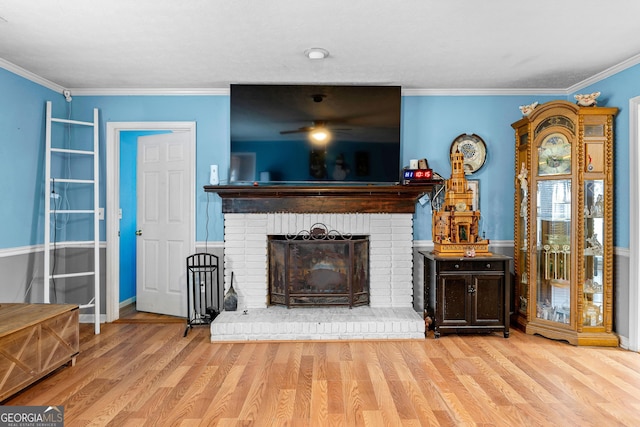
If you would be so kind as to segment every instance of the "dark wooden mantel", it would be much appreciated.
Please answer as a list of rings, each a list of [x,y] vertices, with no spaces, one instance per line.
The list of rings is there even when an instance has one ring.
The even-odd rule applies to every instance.
[[[222,213],[277,213],[281,212],[294,213],[414,213],[417,200],[423,195],[431,193],[437,185],[443,184],[443,180],[433,180],[422,184],[400,185],[342,185],[338,186],[306,185],[235,185],[205,186],[204,191],[216,193],[222,198]]]

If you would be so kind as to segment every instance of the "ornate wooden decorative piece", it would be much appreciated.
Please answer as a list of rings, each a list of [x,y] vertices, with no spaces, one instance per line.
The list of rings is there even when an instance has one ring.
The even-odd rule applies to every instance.
[[[488,251],[489,241],[479,236],[479,229],[480,211],[472,211],[472,202],[473,194],[467,183],[464,168],[464,155],[456,150],[451,156],[452,173],[450,179],[446,181],[444,192],[444,201],[440,207],[433,210],[432,233],[434,244],[433,254],[444,256],[488,256],[492,254]]]

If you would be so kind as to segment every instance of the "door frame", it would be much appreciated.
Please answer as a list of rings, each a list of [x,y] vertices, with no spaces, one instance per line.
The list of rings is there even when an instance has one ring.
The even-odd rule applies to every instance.
[[[191,170],[190,183],[189,206],[191,206],[191,223],[188,243],[191,248],[195,248],[195,187],[196,165],[195,161],[196,151],[196,121],[189,122],[106,122],[106,129],[106,266],[106,282],[105,291],[106,313],[106,321],[111,322],[119,319],[119,295],[120,285],[119,281],[120,249],[119,235],[120,181],[120,131],[147,131],[168,130],[178,132],[189,132],[189,142],[191,146],[191,155],[189,161]]]

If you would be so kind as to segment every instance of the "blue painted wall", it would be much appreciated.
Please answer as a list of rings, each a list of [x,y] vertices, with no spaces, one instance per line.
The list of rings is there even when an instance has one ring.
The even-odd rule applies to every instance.
[[[480,208],[483,215],[482,226],[487,238],[495,240],[513,240],[514,143],[511,123],[521,117],[518,106],[536,101],[545,102],[558,96],[407,96],[403,97],[402,164],[408,164],[409,159],[426,157],[433,169],[446,178],[450,173],[448,155],[451,142],[461,133],[476,133],[484,139],[489,151],[486,164],[473,178],[480,180]],[[44,148],[44,102],[53,98],[58,117],[66,115],[66,105],[62,96],[4,70],[0,70],[0,88],[6,96],[0,97],[0,170],[2,202],[0,206],[0,249],[42,243],[43,152]],[[207,235],[205,212],[209,202],[208,241],[223,241],[223,229],[220,199],[216,196],[207,196],[201,187],[209,181],[209,164],[218,164],[222,178],[227,176],[229,157],[229,96],[73,96],[74,119],[90,120],[92,108],[97,107],[100,111],[102,205],[104,205],[104,160],[106,156],[105,123],[111,121],[197,121],[196,200],[196,240],[203,241]],[[635,66],[579,92],[602,91],[600,104],[621,108],[616,120],[616,219],[615,246],[628,248],[628,146],[628,103],[630,98],[640,95],[640,66]],[[415,217],[415,239],[431,240],[430,207],[419,207]],[[102,239],[105,230],[102,222]]]
[[[480,225],[487,238],[493,240],[513,240],[513,203],[515,168],[514,152],[515,148],[514,132],[510,124],[522,117],[518,107],[535,101],[544,102],[558,97],[526,96],[409,96],[403,98],[402,149],[402,158],[405,165],[412,158],[427,158],[431,168],[445,178],[449,178],[451,173],[449,153],[452,141],[462,133],[476,134],[482,137],[487,147],[487,158],[484,166],[470,178],[480,180],[480,209],[482,216]],[[422,206],[418,205],[414,220],[414,239],[419,240],[431,240],[431,210],[428,205]]]
[[[44,188],[45,107],[46,100],[56,97],[63,100],[62,96],[50,90],[16,75],[0,67],[0,145],[0,249],[25,246],[43,242]],[[64,116],[64,102],[59,102],[56,114]]]
[[[629,222],[630,218],[629,205],[630,168],[629,159],[630,130],[629,113],[629,100],[640,95],[640,65],[636,65],[577,92],[578,93],[589,93],[600,91],[601,95],[598,99],[598,105],[617,107],[619,111],[615,119],[615,137],[614,156],[615,166],[614,189],[615,193],[614,212],[614,243],[616,247],[629,248]],[[574,94],[569,98],[572,102]]]
[[[205,227],[206,221],[207,196],[203,190],[203,186],[209,183],[209,165],[218,164],[221,172],[221,176],[225,176],[229,162],[229,96],[74,96],[74,109],[79,111],[97,107],[100,111],[100,139],[106,144],[106,122],[171,121],[195,121],[197,137],[196,156],[196,240],[200,241],[205,239],[206,231]],[[220,199],[216,196],[209,198],[209,241],[223,241],[223,228]],[[101,148],[103,163],[101,178],[104,193],[105,182],[104,169],[104,160],[106,156],[106,145],[103,144]],[[105,236],[105,224],[102,223],[101,236]]]

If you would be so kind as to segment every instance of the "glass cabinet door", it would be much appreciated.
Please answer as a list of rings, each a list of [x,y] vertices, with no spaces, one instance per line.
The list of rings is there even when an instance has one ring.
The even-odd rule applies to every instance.
[[[604,278],[603,273],[604,251],[602,242],[605,242],[604,227],[604,180],[584,180],[584,187],[584,268],[583,299],[583,317],[582,322],[583,326],[599,327],[603,325],[604,296],[603,291]]]
[[[571,273],[571,179],[558,179],[537,181],[537,190],[536,257],[536,317],[542,319],[558,323],[569,324],[571,320],[571,291],[570,287]]]

